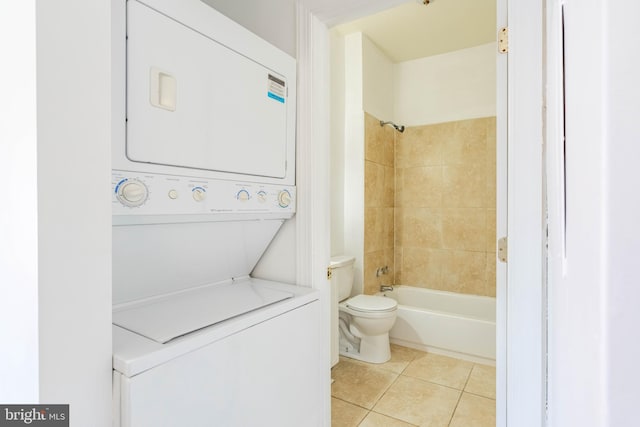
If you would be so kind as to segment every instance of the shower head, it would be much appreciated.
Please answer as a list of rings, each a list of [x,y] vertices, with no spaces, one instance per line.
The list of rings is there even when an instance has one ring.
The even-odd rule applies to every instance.
[[[397,125],[391,121],[383,121],[381,120],[380,122],[380,126],[389,125],[393,127],[393,128],[401,133],[404,132],[405,128],[405,126],[403,125]]]

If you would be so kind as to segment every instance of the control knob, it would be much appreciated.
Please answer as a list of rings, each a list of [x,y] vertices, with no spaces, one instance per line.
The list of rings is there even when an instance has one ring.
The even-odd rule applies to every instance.
[[[286,208],[290,205],[291,201],[291,195],[288,190],[283,190],[279,192],[278,197],[278,202],[281,208]]]
[[[197,202],[202,202],[206,197],[206,190],[202,187],[194,187],[192,191],[192,195],[193,199]]]
[[[116,197],[123,205],[131,207],[139,207],[145,203],[149,194],[147,186],[141,181],[134,179],[125,179],[120,181],[116,187]]]

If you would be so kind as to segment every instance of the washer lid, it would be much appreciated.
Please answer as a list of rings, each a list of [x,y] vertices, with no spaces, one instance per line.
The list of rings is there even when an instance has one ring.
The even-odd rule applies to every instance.
[[[358,295],[346,301],[348,307],[357,311],[370,312],[391,311],[397,308],[397,302],[395,299],[387,297],[370,295]]]
[[[254,284],[250,281],[198,288],[114,310],[113,315],[113,324],[148,338],[162,344],[176,338],[198,330],[284,300],[293,297],[292,293]]]

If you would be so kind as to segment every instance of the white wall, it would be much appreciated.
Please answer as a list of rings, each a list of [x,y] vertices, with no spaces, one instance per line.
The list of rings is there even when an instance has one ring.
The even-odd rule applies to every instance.
[[[640,11],[637,3],[627,2],[616,8],[594,3],[568,2],[566,8],[567,52],[567,113],[567,175],[567,272],[564,277],[551,277],[557,290],[553,295],[553,336],[556,345],[551,356],[554,368],[551,372],[552,420],[556,426],[568,421],[592,425],[630,426],[637,424],[638,393],[634,386],[640,378],[635,367],[640,353],[635,326],[640,321],[636,305],[639,296],[637,264],[640,236],[637,220],[640,209],[635,187],[640,177],[637,166],[639,156],[637,117],[640,111],[638,84],[634,77],[640,68],[640,57],[627,54],[637,43],[639,32],[630,22]],[[563,410],[572,405],[589,408],[576,412]],[[569,344],[563,339],[568,333],[571,337]],[[585,30],[589,28],[589,37],[584,37]]]
[[[625,1],[614,4],[565,0],[566,117],[566,260],[562,256],[564,212],[559,208],[563,197],[551,198],[549,302],[549,426],[575,425],[628,427],[638,425],[637,405],[640,395],[636,386],[640,378],[637,368],[640,351],[637,328],[640,318],[637,303],[640,299],[638,257],[640,250],[640,201],[638,194],[640,147],[637,142],[640,137],[637,119],[640,114],[640,87],[637,82],[640,64],[637,48],[640,32],[634,22],[640,11],[637,2]],[[561,178],[550,183],[550,193],[562,196],[563,185]],[[562,139],[549,138],[550,150],[562,149]],[[553,175],[562,159],[557,155],[549,165]],[[557,1],[552,1],[550,11],[559,10]]]
[[[362,35],[362,39],[363,77],[362,75],[363,94],[363,98],[362,102],[364,111],[382,120],[387,121],[393,120],[394,114],[394,65],[376,45],[366,36],[366,35]]]
[[[344,167],[344,253],[356,257],[353,293],[362,293],[363,289],[364,228],[364,128],[363,101],[363,38],[361,33],[355,33],[345,37],[345,128],[344,165],[332,165],[332,167]]]
[[[22,2],[0,7],[0,34],[4,40],[13,40],[3,52],[7,61],[14,66],[2,68],[2,80],[11,83],[7,86],[2,111],[0,175],[8,185],[5,194],[6,207],[0,215],[3,236],[0,240],[0,281],[3,295],[0,316],[2,347],[0,399],[6,403],[69,403],[71,407],[71,426],[109,426],[111,422],[111,391],[110,214],[109,191],[110,185],[109,60],[110,2],[55,2]],[[37,48],[36,43],[36,11],[37,15]]]
[[[439,55],[394,64],[394,120],[398,123],[407,126],[413,126],[492,116],[496,115],[496,43],[491,43],[483,45]]]
[[[110,60],[111,2],[107,0],[88,2],[81,0],[37,1],[37,53],[38,195],[38,268],[40,401],[44,403],[70,403],[71,426],[109,426],[111,415],[111,209],[110,205],[111,71]]]
[[[272,0],[268,1],[260,0],[237,0],[233,1],[217,0],[202,0],[206,3],[272,44],[296,58],[296,11],[295,0]]]
[[[37,182],[36,81],[36,26],[34,1],[0,2],[0,39],[8,42],[3,42],[3,63],[12,65],[0,67],[0,80],[8,84],[3,84],[3,101],[0,106],[0,178],[5,185],[0,220],[0,323],[0,401],[7,404],[14,403],[37,402],[39,390],[38,377],[38,291]]]
[[[362,272],[363,244],[356,243],[352,239],[360,238],[358,230],[363,229],[364,201],[364,140],[363,113],[367,112],[383,120],[393,120],[393,64],[370,39],[361,33],[350,34],[345,37],[334,31],[331,35],[331,236],[331,255],[349,254],[356,256],[359,270]],[[349,224],[345,224],[345,214],[349,217]],[[355,122],[363,124],[359,128]],[[347,114],[352,120],[346,120]]]
[[[331,113],[330,132],[330,165],[332,165],[330,172],[330,224],[331,236],[330,240],[332,256],[344,254],[344,200],[345,150],[345,50],[344,37],[334,32],[330,32],[330,67],[331,71],[330,76],[331,83],[330,92]]]
[[[603,6],[594,2],[566,2],[565,45],[566,115],[566,261],[560,252],[565,232],[560,228],[549,237],[550,254],[549,301],[549,418],[551,426],[579,425],[587,427],[606,425],[603,404],[606,400],[603,364],[605,340],[603,325],[604,293],[603,258],[605,254],[603,237],[604,213],[602,208],[606,203],[604,188],[603,134],[604,128],[602,102],[604,78],[602,66],[603,30],[600,17],[603,12]],[[556,215],[550,217],[550,228],[565,223],[565,212],[559,209]],[[562,179],[551,183],[550,193],[564,190]],[[549,140],[549,149],[553,150],[556,144],[562,146],[562,139]],[[555,166],[550,162],[549,170]]]
[[[633,1],[605,2],[605,57],[603,62],[607,78],[604,103],[606,121],[604,158],[605,162],[604,184],[606,189],[605,224],[606,233],[604,242],[606,253],[604,282],[608,285],[603,297],[607,304],[605,311],[606,333],[606,352],[604,356],[608,374],[604,391],[608,396],[606,411],[606,424],[613,426],[630,426],[639,424],[637,408],[640,396],[637,386],[640,382],[640,374],[636,366],[640,358],[640,341],[637,327],[640,323],[640,312],[637,305],[640,300],[640,272],[638,268],[638,255],[640,251],[640,201],[638,187],[640,180],[640,170],[638,163],[640,156],[640,128],[637,121],[640,116],[640,85],[637,80],[640,75],[640,56],[638,52],[640,33],[637,24],[637,18],[640,14],[640,3]]]

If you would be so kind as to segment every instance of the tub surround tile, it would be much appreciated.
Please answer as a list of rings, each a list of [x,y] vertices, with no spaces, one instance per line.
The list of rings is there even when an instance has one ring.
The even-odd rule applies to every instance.
[[[482,208],[450,208],[442,210],[442,225],[443,247],[447,249],[452,249],[472,251],[485,251],[487,234],[486,229],[486,211]]]
[[[480,252],[449,250],[446,255],[443,262],[442,285],[441,289],[456,292],[478,295],[483,295],[486,293],[487,275],[487,256],[485,252]]]
[[[355,427],[359,426],[361,421],[365,418],[368,412],[366,409],[360,407],[336,398],[331,398],[331,425],[337,427]]]
[[[492,366],[474,364],[471,374],[464,390],[465,392],[496,400],[496,368]]]
[[[384,207],[385,191],[385,167],[377,163],[369,161],[365,161],[365,207]]]
[[[486,207],[486,167],[483,161],[478,164],[466,165],[448,165],[443,167],[442,179],[443,197],[443,206],[455,208],[468,207]]]
[[[382,206],[387,207],[393,208],[395,205],[395,168],[392,166],[384,166],[384,177],[382,193]]]
[[[485,207],[490,208],[495,208],[497,201],[497,185],[496,164],[487,164],[486,175],[486,193]]]
[[[368,253],[385,249],[392,249],[394,246],[394,208],[369,207],[365,208],[366,228],[365,226],[364,252]]]
[[[394,260],[394,249],[384,249],[382,250],[365,254],[364,267],[364,293],[370,295],[379,292],[381,285],[392,285],[395,283]],[[376,270],[384,266],[388,266],[388,272],[379,276],[376,275]]]
[[[378,291],[381,284],[392,284],[394,280],[394,255],[395,225],[394,214],[395,192],[394,145],[395,131],[388,127],[381,127],[378,119],[371,115],[365,113],[365,188],[364,249],[365,257],[363,261],[364,279],[364,293],[370,294]],[[390,272],[383,276],[376,276],[376,270],[387,265]]]
[[[394,249],[394,284],[400,284],[405,283],[402,273],[403,269],[402,270],[403,260],[403,250],[400,246],[396,245]]]
[[[469,165],[476,164],[479,159],[484,160],[486,156],[487,146],[487,131],[484,119],[476,119],[450,123],[450,131],[448,140],[444,146],[443,155],[443,163],[446,165]]]
[[[365,112],[365,253],[373,265],[365,260],[365,293],[375,292],[382,283],[393,283],[479,295],[495,296],[495,267],[488,262],[495,252],[496,206],[496,118],[490,117],[410,127],[401,134],[388,127],[380,127],[378,118]],[[386,264],[393,272],[393,279],[375,277],[375,269]],[[371,253],[393,250],[392,261],[388,261],[389,256]],[[383,209],[393,209],[393,214]]]
[[[385,370],[367,366],[342,358],[338,364],[332,369],[332,376],[335,380],[332,386],[332,396],[345,401],[371,410],[375,404],[397,378],[398,374]]]
[[[485,252],[496,252],[497,248],[497,243],[496,220],[496,209],[487,209],[485,218],[486,222],[486,241]]]
[[[495,400],[473,395],[468,393],[463,393],[449,427],[495,427],[496,423],[495,404]]]
[[[376,275],[376,270],[385,265],[385,254],[383,249],[375,252],[365,253],[364,274],[364,294],[370,295],[376,293],[379,289],[381,277]]]
[[[487,282],[486,295],[492,297],[496,297],[496,270],[497,256],[496,252],[488,252],[487,255]]]
[[[418,379],[402,375],[389,389],[375,406],[373,411],[415,425],[423,425],[436,427],[446,427],[453,414],[461,392],[453,389]]]
[[[403,373],[404,375],[417,378],[444,386],[450,387],[459,390],[464,389],[473,367],[473,363],[445,356],[430,353],[426,353],[412,361]]]
[[[442,165],[442,154],[443,146],[445,141],[443,137],[444,133],[437,125],[433,126],[425,126],[407,127],[404,132],[396,137],[396,150],[395,155],[397,168],[407,168],[421,166],[429,166]]]
[[[404,247],[402,259],[402,284],[426,288],[439,289],[442,287],[443,277],[443,266],[446,254],[444,250],[438,250],[408,247]]]
[[[388,126],[384,127],[380,127],[380,120],[365,112],[365,159],[384,165],[394,166],[394,130]]]
[[[430,207],[437,208],[442,206],[443,196],[445,189],[443,179],[443,168],[440,166],[426,166],[403,169],[399,169],[396,174],[397,193],[396,198],[396,206],[401,207]]]
[[[442,224],[443,220],[443,215],[441,209],[417,208],[403,208],[397,210],[397,219],[398,229],[396,235],[396,245],[404,247],[417,247],[438,248],[442,247],[443,238],[442,234],[443,228]]]
[[[374,412],[370,412],[365,418],[359,425],[359,427],[413,427],[416,425],[411,424]],[[337,425],[332,424],[333,427],[337,427]]]
[[[395,245],[395,209],[392,207],[386,207],[382,208],[383,226],[382,232],[383,246],[384,249],[394,249]]]
[[[487,138],[494,141],[496,140],[496,119],[495,115],[490,117],[486,117],[484,121],[486,126]]]

